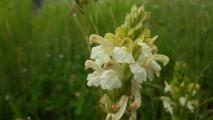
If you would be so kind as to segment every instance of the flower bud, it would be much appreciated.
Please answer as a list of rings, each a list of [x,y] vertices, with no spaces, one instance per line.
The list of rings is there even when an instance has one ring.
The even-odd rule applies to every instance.
[[[112,101],[110,99],[107,94],[104,94],[99,101],[99,105],[102,111],[108,113],[112,111],[111,109],[112,103]]]

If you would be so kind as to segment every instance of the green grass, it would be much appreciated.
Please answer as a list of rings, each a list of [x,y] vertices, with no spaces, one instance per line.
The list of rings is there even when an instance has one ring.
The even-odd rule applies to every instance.
[[[162,84],[162,79],[170,80],[171,78],[175,61],[180,60],[187,62],[189,76],[195,80],[199,79],[202,88],[201,103],[213,96],[213,74],[212,56],[213,50],[213,1],[207,0],[142,0],[144,1],[136,0],[99,0],[97,3],[92,1],[76,12],[76,16],[71,15],[71,9],[74,3],[70,0],[52,1],[46,1],[40,10],[33,10],[32,0],[22,0],[22,3],[15,0],[1,0],[0,3],[0,119],[9,120],[19,118],[26,119],[27,116],[31,116],[33,120],[46,119],[50,120],[54,119],[59,120],[70,120],[74,119],[78,120],[103,119],[104,115],[98,108],[99,91],[95,88],[88,88],[86,85],[86,72],[84,69],[84,62],[89,56],[89,52],[90,48],[87,39],[90,34],[95,33],[103,36],[107,32],[114,32],[115,28],[124,22],[124,18],[126,14],[131,8],[133,4],[139,4],[143,2],[148,11],[151,11],[150,26],[153,35],[160,35],[157,44],[160,52],[170,57],[171,60],[168,66],[164,69],[160,80],[154,82],[154,84]],[[169,119],[163,116],[169,116],[163,111],[159,100],[151,99],[154,95],[156,99],[161,93],[155,88],[143,92],[144,101],[140,110],[139,118],[145,120]],[[212,112],[213,103],[211,101],[200,107],[199,111],[200,119],[213,119]]]

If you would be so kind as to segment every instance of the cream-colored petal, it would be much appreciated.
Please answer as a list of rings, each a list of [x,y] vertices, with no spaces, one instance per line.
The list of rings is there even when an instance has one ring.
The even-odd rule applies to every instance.
[[[179,102],[181,106],[185,106],[187,101],[186,97],[181,96],[179,99]]]
[[[91,55],[90,58],[95,60],[96,63],[100,65],[104,64],[105,63],[110,60],[110,56],[105,52],[104,48],[100,45],[99,46],[93,47],[91,51]]]
[[[108,40],[100,36],[93,34],[91,35],[90,35],[89,39],[90,43],[96,43],[101,45],[102,47],[103,45],[103,49],[104,48],[106,53],[111,54],[113,49],[113,43],[112,43]]]
[[[165,65],[169,62],[169,58],[167,56],[158,54],[155,54],[151,57],[155,60],[163,63],[163,65]]]
[[[95,61],[91,60],[86,60],[85,65],[85,69],[89,69],[90,68],[99,72],[103,71],[102,70],[101,66],[96,63]]]
[[[158,78],[160,75],[161,66],[155,61],[153,59],[150,63],[145,66],[146,72],[147,70],[147,75],[150,81],[152,81],[154,77],[155,74]]]
[[[101,79],[100,84],[103,90],[104,89],[111,90],[115,88],[120,88],[121,86],[121,82],[118,75],[116,71],[112,70],[105,70],[102,74],[100,78]]]
[[[162,96],[159,98],[162,100],[163,104],[163,106],[167,112],[169,112],[172,116],[173,114],[173,109],[172,105],[176,104],[168,97]]]
[[[151,47],[144,43],[137,43],[141,46],[142,50],[141,48],[141,52],[144,58],[145,57],[150,57],[152,54],[151,50],[152,51]]]
[[[133,57],[132,54],[133,53],[128,52],[127,48],[125,47],[115,47],[113,50],[114,55],[113,56],[116,62],[117,61],[119,63],[134,63],[135,62]]]
[[[165,80],[164,83],[165,85],[164,92],[171,92],[172,88],[171,84],[170,86]]]
[[[173,114],[173,108],[169,102],[167,101],[163,101],[163,105],[167,112],[169,112],[172,116]]]
[[[160,75],[161,67],[157,62],[153,60],[154,61],[151,61],[149,65],[150,69],[152,69],[154,75],[155,74],[158,78]]]
[[[194,107],[191,101],[188,101],[187,104],[187,108],[192,112],[194,112]]]
[[[115,72],[119,75],[117,76],[120,76],[122,80],[123,76],[123,70],[122,65],[118,63],[114,60],[111,59],[105,63],[103,67],[104,70],[108,70],[111,69],[115,71],[117,71]]]
[[[140,94],[141,85],[136,82],[138,81],[132,80],[131,92],[131,96],[135,97],[134,98],[134,100],[130,105],[130,109],[131,111],[135,111],[140,108],[141,104],[141,92]]]
[[[136,64],[132,64],[130,65],[130,69],[133,74],[134,79],[139,83],[143,83],[141,82],[146,81],[147,77],[147,75],[146,70],[137,63]]]
[[[87,79],[88,80],[87,84],[90,88],[92,86],[96,86],[96,87],[100,85],[100,76],[99,75],[96,71],[90,74],[88,74]]]

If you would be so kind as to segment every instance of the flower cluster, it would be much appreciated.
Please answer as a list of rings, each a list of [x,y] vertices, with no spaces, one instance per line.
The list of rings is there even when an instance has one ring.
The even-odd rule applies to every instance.
[[[146,27],[146,22],[149,17],[149,13],[145,11],[143,6],[139,7],[134,6],[131,11],[126,17],[125,23],[116,29],[115,34],[110,33],[106,33],[104,37],[99,36],[94,34],[89,36],[89,42],[95,45],[91,51],[90,59],[85,62],[86,69],[91,69],[94,71],[88,75],[87,80],[87,86],[92,86],[99,87],[107,91],[100,100],[100,106],[107,114],[106,120],[117,120],[121,119],[125,112],[129,116],[131,120],[136,120],[136,110],[140,107],[141,101],[141,93],[140,95],[141,84],[145,81],[149,80],[152,81],[155,76],[159,77],[161,69],[161,67],[158,62],[162,62],[164,66],[168,63],[169,59],[166,55],[157,54],[157,48],[154,43],[158,36],[151,37],[150,30]]]
[[[194,112],[195,108],[198,104],[198,94],[200,87],[198,83],[194,81],[194,82],[185,75],[186,64],[181,62],[177,62],[176,64],[173,78],[170,83],[167,83],[165,80],[165,87],[164,91],[166,95],[167,96],[161,96],[161,99],[163,103],[163,106],[167,112],[169,112],[172,116],[176,117],[181,116],[182,112],[185,110],[186,110],[192,113]]]

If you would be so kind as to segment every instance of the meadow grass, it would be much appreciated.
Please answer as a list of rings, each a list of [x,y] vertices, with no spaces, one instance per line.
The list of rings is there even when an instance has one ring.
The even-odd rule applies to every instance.
[[[157,85],[163,85],[162,80],[170,80],[172,76],[174,63],[179,60],[187,62],[188,68],[188,73],[191,78],[199,81],[202,89],[201,102],[204,102],[213,96],[213,74],[212,56],[213,50],[213,1],[207,0],[142,0],[104,0],[94,1],[92,0],[81,8],[74,8],[75,4],[72,0],[50,1],[45,1],[40,9],[34,9],[32,0],[22,0],[22,2],[15,0],[1,0],[0,3],[0,119],[5,120],[17,119],[18,118],[26,119],[27,116],[31,116],[33,120],[45,119],[52,120],[52,119],[61,120],[67,119],[70,120],[75,119],[77,120],[104,119],[103,113],[101,113],[98,107],[98,100],[100,92],[96,88],[90,89],[86,86],[86,72],[84,69],[84,62],[89,56],[90,47],[88,44],[88,35],[95,33],[103,36],[107,32],[112,32],[118,26],[124,22],[124,18],[126,14],[131,8],[133,4],[144,4],[148,11],[151,11],[150,26],[153,35],[159,35],[157,43],[160,52],[170,57],[170,63],[163,71],[162,76],[152,84],[147,86],[154,88],[143,91],[143,100],[141,109],[139,111],[139,118],[144,120],[149,119],[155,120],[160,118],[163,119],[169,119],[167,113],[164,112],[161,104],[157,97],[162,94]],[[199,109],[198,116],[193,117],[192,119],[198,118],[207,120],[213,119],[212,112],[213,103],[210,101],[202,105]],[[78,9],[73,13],[72,9]]]

